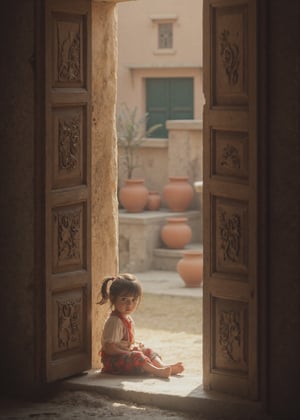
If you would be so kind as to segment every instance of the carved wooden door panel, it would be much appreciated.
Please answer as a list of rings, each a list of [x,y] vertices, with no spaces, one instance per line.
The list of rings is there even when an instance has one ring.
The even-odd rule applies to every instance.
[[[230,393],[253,399],[257,398],[258,381],[257,340],[257,242],[257,114],[256,25],[256,0],[204,0],[204,89],[206,101],[204,116],[204,249],[205,257],[204,278],[204,388]]]
[[[48,382],[78,373],[90,367],[91,360],[90,293],[91,270],[90,257],[90,100],[90,0],[69,1],[65,0],[46,0],[45,7],[45,69],[46,79],[45,98],[46,120],[46,149],[45,153],[46,171],[45,223],[46,235],[46,255],[45,260],[46,294],[46,375]]]

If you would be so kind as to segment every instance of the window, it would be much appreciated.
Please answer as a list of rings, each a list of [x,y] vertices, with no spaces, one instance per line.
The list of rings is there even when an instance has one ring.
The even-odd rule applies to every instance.
[[[161,49],[169,49],[173,48],[173,24],[171,23],[159,23],[158,26],[158,48]]]
[[[174,25],[177,22],[178,18],[176,14],[162,14],[160,15],[152,15],[150,16],[156,36],[154,43],[156,44],[153,53],[156,54],[175,54],[176,52],[174,49]]]
[[[194,119],[194,83],[193,78],[182,78],[150,78],[146,79],[146,112],[148,113],[147,128],[148,128],[155,124],[162,124],[162,127],[152,133],[149,137],[158,138],[168,138],[168,133],[165,126],[165,122],[168,120],[185,119]]]

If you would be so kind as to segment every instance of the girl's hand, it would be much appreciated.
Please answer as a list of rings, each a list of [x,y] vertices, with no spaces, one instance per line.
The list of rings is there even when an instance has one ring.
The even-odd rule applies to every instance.
[[[141,342],[135,342],[133,345],[132,350],[135,351],[140,351],[144,346],[145,345]]]

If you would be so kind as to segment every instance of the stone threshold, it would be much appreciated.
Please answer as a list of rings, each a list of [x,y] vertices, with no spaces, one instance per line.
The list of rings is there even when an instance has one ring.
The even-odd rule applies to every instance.
[[[232,397],[228,395],[214,392],[207,392],[203,390],[202,380],[199,376],[187,375],[181,375],[173,376],[167,379],[163,379],[150,376],[117,376],[104,374],[99,370],[94,369],[86,372],[79,376],[73,377],[63,381],[62,385],[64,389],[69,389],[91,391],[104,395],[117,400],[122,400],[144,405],[153,406],[169,410],[193,413],[215,419],[219,416],[223,419],[265,419],[269,418],[263,412],[261,404],[256,402],[250,402],[246,400]]]

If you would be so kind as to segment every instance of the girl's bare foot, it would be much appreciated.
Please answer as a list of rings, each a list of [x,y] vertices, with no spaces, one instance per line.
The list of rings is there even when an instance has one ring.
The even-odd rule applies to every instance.
[[[179,362],[170,366],[171,370],[171,375],[176,375],[182,373],[184,371],[184,367],[182,363],[183,362]]]
[[[169,378],[169,377],[172,373],[172,367],[168,366],[167,367],[161,368],[157,368],[157,370],[155,374],[157,376],[165,378]]]
[[[164,378],[169,378],[169,377],[171,374],[172,369],[171,366],[162,366],[158,367],[151,363],[147,362],[146,362],[143,367],[145,372],[147,372],[156,376]]]

